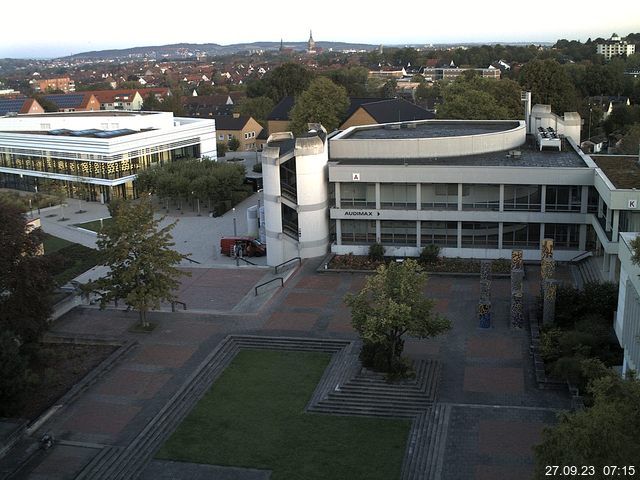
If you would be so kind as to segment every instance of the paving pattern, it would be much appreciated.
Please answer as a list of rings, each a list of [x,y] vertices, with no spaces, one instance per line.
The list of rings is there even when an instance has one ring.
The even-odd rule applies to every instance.
[[[102,376],[73,402],[64,405],[24,441],[36,439],[44,432],[54,432],[57,442],[49,451],[29,457],[15,478],[45,478],[56,479],[91,478],[204,478],[213,471],[223,479],[268,478],[269,472],[236,470],[178,469],[151,459],[156,449],[220,371],[210,366],[212,355],[235,355],[224,339],[234,336],[299,338],[334,341],[344,346],[358,339],[350,324],[350,313],[342,300],[346,293],[357,291],[365,282],[365,274],[315,273],[320,259],[306,261],[281,288],[269,292],[238,314],[238,305],[254,295],[251,279],[261,279],[265,270],[242,268],[243,280],[235,270],[217,269],[213,272],[201,272],[204,285],[193,284],[216,292],[216,307],[209,312],[154,312],[149,316],[158,326],[152,334],[132,334],[127,329],[137,321],[136,313],[80,307],[61,318],[52,328],[57,335],[126,340],[137,343],[120,362]],[[429,399],[428,408],[416,415],[409,438],[402,479],[457,480],[531,478],[533,466],[532,446],[539,441],[543,427],[554,423],[557,410],[570,408],[569,399],[562,392],[538,390],[535,381],[527,331],[510,330],[508,322],[509,298],[508,278],[492,280],[492,328],[478,329],[476,307],[480,290],[478,277],[432,276],[424,292],[435,301],[435,309],[453,322],[453,329],[437,339],[406,339],[405,353],[421,365],[438,367],[437,395]],[[526,288],[528,303],[539,290],[539,272],[527,269]],[[0,474],[16,470],[7,457],[0,459]],[[166,469],[174,477],[154,477],[152,473]],[[342,383],[353,377],[354,371],[345,369]],[[324,378],[329,386],[338,377]]]

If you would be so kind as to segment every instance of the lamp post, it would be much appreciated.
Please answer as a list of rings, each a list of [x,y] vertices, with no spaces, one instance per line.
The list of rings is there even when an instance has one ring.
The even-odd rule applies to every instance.
[[[592,115],[592,108],[590,108],[589,117],[589,136],[588,140],[592,139],[591,138],[591,133]]]
[[[235,206],[232,210],[233,214],[233,225],[234,237],[238,236],[237,235],[237,230],[236,215],[236,211]]]

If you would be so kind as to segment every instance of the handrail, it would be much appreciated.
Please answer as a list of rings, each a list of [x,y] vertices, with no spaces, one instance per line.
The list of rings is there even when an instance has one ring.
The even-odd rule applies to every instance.
[[[582,258],[587,258],[593,256],[593,252],[591,251],[585,251],[587,252],[583,252],[575,256],[568,261],[568,263],[574,263],[578,261],[584,259]]]
[[[274,267],[274,273],[277,274],[279,268],[293,261],[298,260],[300,265],[301,265],[301,257],[294,257]]]
[[[173,301],[171,302],[172,312],[175,312],[176,310],[176,304],[178,304],[182,305],[184,310],[186,311],[187,310],[187,306],[185,302],[177,301]]]
[[[277,277],[264,283],[256,286],[254,289],[256,297],[258,294],[258,288],[279,280],[281,284],[280,286],[283,287],[284,285],[284,281],[282,277]]]
[[[248,260],[243,257],[237,256],[236,258],[235,256],[236,262],[239,260],[243,261],[248,264],[253,265],[258,265]]]
[[[200,264],[201,264],[201,262],[194,260],[190,258],[186,255],[183,255],[182,258],[189,261],[193,263]]]

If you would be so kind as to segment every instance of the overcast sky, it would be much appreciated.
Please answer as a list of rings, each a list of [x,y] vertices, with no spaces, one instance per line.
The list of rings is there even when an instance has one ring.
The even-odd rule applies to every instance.
[[[621,35],[640,31],[640,2],[636,0],[618,0],[609,4],[593,0],[540,0],[529,2],[518,0],[445,0],[392,2],[388,0],[358,2],[327,0],[316,2],[287,0],[227,2],[222,0],[160,1],[121,0],[95,1],[66,0],[62,2],[31,0],[23,2],[11,0],[3,3],[1,13],[3,21],[0,30],[0,58],[11,57],[47,58],[94,50],[170,44],[182,42],[227,44],[258,41],[307,41],[310,29],[316,41],[340,41],[377,44],[418,44],[464,42],[553,42],[560,38],[585,41],[589,37],[609,37],[613,31]]]

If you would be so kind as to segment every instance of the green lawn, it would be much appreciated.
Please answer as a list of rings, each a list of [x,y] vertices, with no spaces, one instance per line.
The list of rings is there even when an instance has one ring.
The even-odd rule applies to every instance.
[[[77,276],[81,274],[98,264],[99,260],[99,256],[98,251],[45,233],[44,244],[45,255],[51,257],[52,273],[57,284],[63,285]]]
[[[328,354],[298,352],[242,351],[173,434],[157,454],[158,458],[181,461],[273,470],[272,480],[325,480],[330,479],[371,480],[392,480],[400,477],[401,466],[410,426],[410,420],[398,420],[312,414],[303,411],[330,359]]]
[[[80,224],[76,224],[75,226],[79,227],[96,232],[99,232],[101,228],[101,224],[100,220],[95,220],[93,221],[87,222]],[[102,222],[102,226],[106,226],[110,224],[112,222],[112,218],[104,218]]]

